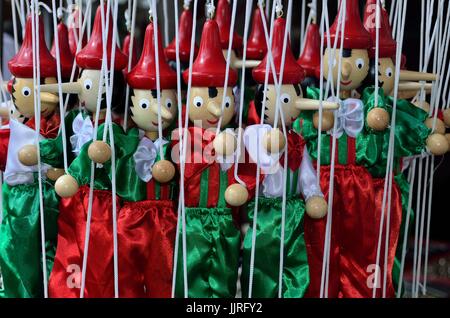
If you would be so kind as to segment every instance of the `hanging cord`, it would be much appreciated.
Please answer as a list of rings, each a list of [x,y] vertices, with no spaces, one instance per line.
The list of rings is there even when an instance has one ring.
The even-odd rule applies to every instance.
[[[252,227],[252,241],[250,257],[249,274],[249,293],[248,297],[252,298],[253,285],[254,265],[255,254],[256,240],[256,236],[258,212],[259,199],[260,175],[260,161],[257,161],[256,183],[255,190],[255,203],[253,220]],[[266,42],[268,49],[267,54],[272,51],[270,49],[272,46],[273,29],[275,12],[275,2],[273,2],[271,17],[271,24],[270,37],[268,41],[267,36],[267,24],[264,18],[262,21]],[[266,93],[268,82],[268,77],[269,63],[266,63],[265,76],[264,88],[263,93],[263,99],[261,105],[261,114],[265,113],[264,112],[266,100]],[[261,1],[259,1],[258,4],[261,16],[264,14],[264,8]],[[264,116],[261,115],[260,124],[263,124]],[[257,137],[257,144],[260,144],[258,135]]]
[[[378,106],[378,102],[379,96],[378,97],[379,89],[379,40],[380,18],[380,6],[378,2],[380,0],[377,0],[376,6],[375,25],[376,23],[375,30],[376,28],[375,55],[375,92],[374,90],[375,98],[374,103],[376,107]]]
[[[41,108],[40,89],[40,66],[39,27],[39,2],[32,0],[31,4],[32,28],[33,65],[33,83],[35,91],[34,98],[35,126],[36,135],[35,139],[37,151],[38,167],[39,204],[40,220],[41,242],[41,249],[43,280],[44,298],[48,298],[47,266],[46,253],[46,248],[44,208],[43,199],[42,176],[42,166],[40,154],[40,145],[39,141],[40,137],[40,122],[41,116],[40,112]],[[45,9],[49,8],[41,4]]]
[[[65,174],[68,174],[68,169],[67,146],[66,134],[65,121],[65,115],[63,103],[62,85],[61,64],[60,49],[58,29],[57,23],[56,2],[55,0],[52,0],[52,10],[54,33],[54,37],[56,56],[57,74],[59,103],[60,117],[61,118],[60,122],[62,138],[63,155],[63,159],[64,167]]]
[[[167,2],[169,1],[165,0],[167,1],[162,1],[163,5],[164,24],[164,46],[167,46],[169,43],[169,27],[168,22],[169,22]],[[155,14],[156,16],[156,11]]]
[[[397,101],[401,59],[401,55],[403,42],[404,29],[406,17],[407,1],[405,1],[402,5],[401,15],[398,21],[399,38],[397,42],[397,52],[396,52],[394,98],[393,107],[390,130],[388,155],[382,204],[382,211],[380,221],[378,242],[377,246],[376,265],[375,269],[377,274],[375,276],[377,281],[373,287],[373,297],[375,299],[379,281],[379,269],[381,246],[385,213],[386,209],[386,199],[388,195],[388,198],[386,229],[386,233],[385,238],[386,242],[385,246],[384,269],[384,273],[382,293],[383,299],[386,295],[387,265],[387,258],[389,239],[390,217],[391,207],[390,202],[392,193],[388,189],[392,189],[393,169],[394,150],[396,122]]]
[[[187,103],[186,107],[185,118],[182,142],[182,146],[180,149],[180,196],[182,220],[182,239],[183,269],[184,291],[184,297],[187,298],[188,296],[187,250],[186,247],[186,226],[185,203],[184,183],[187,140],[188,133],[189,113],[189,106]],[[189,65],[193,65],[195,41],[196,23],[197,10],[198,0],[194,0],[193,11],[193,23],[191,37],[190,56],[189,61]],[[190,67],[188,73],[188,84],[186,101],[189,103],[190,99],[192,84],[192,67]]]
[[[301,10],[300,15],[300,52],[302,52],[304,47],[305,37],[305,28],[307,23],[306,18],[306,1],[302,1],[301,7],[300,10]]]
[[[130,33],[130,42],[127,68],[128,74],[131,70],[132,64],[132,57],[134,45],[135,34],[136,14],[137,4],[138,0],[134,0],[132,8],[131,21],[129,21],[129,14],[131,7],[131,0],[128,1],[128,7],[126,15],[126,19],[127,29]],[[124,131],[127,132],[128,126],[129,101],[130,91],[130,87],[127,82],[126,86],[125,103],[125,108],[123,126]]]
[[[156,78],[157,95],[158,111],[158,137],[161,141],[163,138],[162,126],[161,107],[161,98],[160,77],[159,58],[158,45],[159,47],[158,38],[158,24],[157,15],[156,0],[151,0],[151,9],[150,18],[153,22],[154,37],[155,55],[155,60],[156,66],[155,64]],[[159,149],[160,160],[164,160],[164,153],[162,145]],[[163,58],[165,57],[160,57]]]
[[[12,1],[11,2],[11,10],[13,26],[14,45],[15,54],[16,53],[17,53],[19,48],[18,39],[17,21],[16,12],[16,1],[14,0]]]
[[[329,273],[330,253],[332,220],[332,210],[334,194],[334,181],[335,167],[336,145],[336,136],[337,122],[335,119],[334,123],[332,137],[332,152],[330,169],[329,190],[327,220],[323,255],[322,270],[320,293],[321,298],[328,298]],[[339,98],[340,94],[340,83],[342,64],[342,54],[345,32],[346,6],[347,5],[346,0],[341,1],[341,7],[339,11],[338,21],[333,48],[328,61],[329,74],[331,74],[331,80],[327,82],[327,86],[330,87],[333,95],[333,84],[332,71],[333,63],[335,63],[336,57],[335,57],[338,40],[340,39],[340,44],[338,67],[338,74],[336,92],[335,98]],[[327,37],[328,47],[331,47],[331,41],[330,34],[329,23],[326,19],[327,27]],[[340,31],[340,38],[338,36]]]
[[[246,3],[245,19],[244,24],[243,50],[242,62],[241,79],[241,88],[240,86],[241,97],[239,101],[239,113],[238,128],[237,149],[235,158],[234,173],[234,177],[239,184],[245,186],[245,182],[240,179],[238,175],[238,169],[240,161],[241,149],[241,145],[243,117],[243,113],[245,94],[245,83],[246,65],[245,65],[247,53],[248,37],[248,33],[251,16],[251,13],[253,4],[253,0],[247,0]]]

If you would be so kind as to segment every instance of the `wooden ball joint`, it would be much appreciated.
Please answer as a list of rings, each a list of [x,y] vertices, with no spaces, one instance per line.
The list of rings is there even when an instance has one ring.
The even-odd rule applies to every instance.
[[[446,126],[446,127],[450,127],[450,108],[447,108],[447,109],[443,111],[443,116],[444,122]]]
[[[38,162],[37,149],[35,145],[27,145],[23,147],[19,150],[18,156],[19,160],[23,165],[28,166],[33,166],[37,164]]]
[[[450,151],[450,133],[446,133],[448,134],[445,134],[445,138],[446,138],[449,145],[449,150],[447,151]]]
[[[218,134],[216,138],[214,139],[213,144],[216,154],[216,155],[220,156],[227,157],[235,153],[237,145],[237,141],[235,136],[227,132],[223,132],[219,134]]]
[[[102,164],[108,161],[111,157],[111,150],[110,146],[106,143],[102,141],[98,140],[92,142],[89,146],[88,151],[88,155],[90,159],[96,163]]]
[[[390,117],[387,111],[381,108],[377,107],[369,111],[367,115],[367,123],[370,128],[376,131],[384,131],[388,126]]]
[[[264,137],[263,143],[268,153],[278,153],[282,151],[285,147],[286,143],[286,140],[280,129],[276,128],[277,129],[273,129],[265,134]]]
[[[444,135],[446,130],[444,122],[438,118],[436,118],[436,123],[434,133],[438,133],[439,134]],[[428,118],[425,120],[425,124],[428,128],[432,129],[433,127],[433,118]]]
[[[49,168],[46,173],[47,178],[53,181],[55,181],[65,173],[64,169],[56,168]]]
[[[444,155],[449,149],[449,144],[446,137],[445,136],[440,134],[434,133],[427,138],[427,147],[432,154],[437,156]]]
[[[324,217],[327,213],[328,207],[327,203],[323,197],[317,196],[313,196],[306,201],[306,214],[313,219],[319,219]]]
[[[63,198],[67,198],[71,197],[77,193],[79,186],[76,180],[70,175],[61,175],[56,181],[55,184],[55,190],[58,195]]]
[[[323,110],[322,115],[322,123],[321,130],[324,131],[328,131],[332,129],[334,125],[334,115],[332,111]],[[316,129],[319,129],[319,112],[315,112],[313,116],[313,124]]]
[[[230,206],[237,207],[244,205],[248,200],[249,195],[248,191],[245,187],[240,184],[236,183],[229,186],[227,188],[225,192],[225,200]]]
[[[171,162],[167,160],[160,160],[153,165],[152,170],[152,175],[155,180],[160,183],[166,183],[170,181],[174,178],[175,172],[175,168],[172,162]]]

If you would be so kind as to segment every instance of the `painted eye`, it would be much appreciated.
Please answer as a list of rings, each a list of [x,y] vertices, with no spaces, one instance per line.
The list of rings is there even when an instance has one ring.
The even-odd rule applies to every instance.
[[[139,102],[139,106],[143,109],[147,109],[150,105],[150,104],[149,100],[148,100],[144,98],[145,99],[141,99]]]
[[[385,72],[385,74],[387,77],[391,77],[393,76],[393,72],[392,68],[388,67]]]
[[[282,94],[280,98],[281,100],[284,104],[288,104],[290,102],[291,98],[289,94],[285,93],[283,94]]]
[[[31,90],[30,88],[25,86],[25,87],[22,88],[22,92],[23,96],[27,97],[31,95]]]
[[[91,79],[88,79],[84,80],[84,87],[86,90],[90,90],[92,88],[93,84]]]
[[[358,69],[362,69],[364,67],[365,63],[363,59],[362,58],[358,58],[355,62],[355,64]]]
[[[231,106],[231,98],[228,96],[226,96],[225,101],[225,107],[228,108]]]
[[[166,98],[165,105],[167,108],[171,108],[173,104],[172,100],[169,98],[167,100]]]
[[[198,96],[196,96],[193,101],[193,104],[197,107],[201,107],[203,105],[203,101],[202,97]]]

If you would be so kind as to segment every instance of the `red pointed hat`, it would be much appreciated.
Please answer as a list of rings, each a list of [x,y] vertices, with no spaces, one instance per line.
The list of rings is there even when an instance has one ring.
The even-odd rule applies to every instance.
[[[100,70],[102,65],[103,49],[101,11],[102,6],[99,6],[96,13],[93,29],[90,40],[87,44],[76,56],[76,60],[79,67],[85,69],[91,69]],[[122,70],[127,64],[127,57],[122,53],[118,47],[114,43],[115,51],[115,55],[114,70]],[[106,48],[107,62],[109,68],[112,50],[113,22],[113,18],[110,14],[109,21],[108,36]],[[104,13],[106,10],[106,5],[103,6]],[[106,12],[104,15],[106,20]]]
[[[320,68],[321,50],[321,38],[319,30],[319,27],[316,23],[312,23],[308,25],[306,33],[305,44],[302,53],[297,62],[306,72],[306,76],[315,77],[316,68]]]
[[[222,48],[220,43],[219,28],[215,20],[207,20],[204,25],[199,51],[197,57],[192,66],[192,86],[201,87],[223,87],[225,81],[226,63],[222,52]],[[237,81],[237,72],[233,69],[229,68],[228,86],[230,87],[235,85]],[[189,68],[183,72],[183,77],[186,83],[188,82],[189,74]]]
[[[228,0],[219,0],[217,5],[216,12],[215,20],[219,26],[220,36],[220,41],[223,49],[228,49],[229,43],[230,30],[231,22],[231,16],[232,12]],[[237,50],[241,49],[243,44],[243,40],[241,36],[240,37],[235,31],[233,35],[232,49]]]
[[[369,34],[364,27],[360,17],[359,6],[359,0],[346,0],[346,7],[344,37],[344,41],[343,45],[345,49],[369,49],[371,44],[371,39]],[[340,2],[339,9],[334,22],[329,31],[330,32],[331,44],[333,46],[335,42],[336,33],[338,25],[339,15],[340,11],[342,7],[342,0]],[[341,26],[339,26],[338,40],[337,45],[338,49],[340,46],[340,36]],[[327,44],[327,41],[324,42]]]
[[[151,22],[146,29],[142,54],[137,64],[130,72],[127,77],[128,84],[133,88],[138,89],[156,89],[157,87],[156,67],[155,54],[154,31],[154,26]],[[171,89],[177,87],[177,76],[167,63],[164,54],[161,38],[160,30],[158,27],[158,48],[160,89]]]
[[[72,55],[75,56],[77,52],[77,39],[79,36],[79,31],[80,27],[79,22],[79,17],[80,11],[77,6],[69,16],[68,21],[68,31],[69,45]],[[84,47],[85,46],[87,42],[86,33],[84,33],[83,36],[82,43],[81,41],[80,49]]]
[[[178,43],[179,41],[179,52],[180,60],[185,63],[189,62],[190,54],[191,41],[193,18],[192,13],[190,9],[185,9],[182,13],[179,22]],[[165,49],[166,56],[168,60],[175,61],[176,59],[176,37]],[[197,44],[194,44],[194,59],[198,52],[198,48]]]
[[[58,29],[58,33],[59,47],[61,67],[62,77],[69,78],[71,75],[74,57],[70,50],[68,36],[68,29],[64,23],[60,22],[57,27]],[[56,59],[56,44],[54,40],[51,51],[52,56]]]
[[[261,17],[261,13],[259,8],[255,8],[253,15],[252,24],[252,28],[250,36],[248,40],[247,47],[247,58],[250,59],[260,60],[264,57],[267,52],[267,47],[264,32],[263,23],[262,19],[266,17]]]
[[[129,54],[131,39],[131,35],[127,34],[123,41],[122,50],[123,54],[127,57],[127,63],[123,70],[124,75],[125,77],[128,72],[128,66]],[[131,68],[130,70],[137,64],[138,60],[138,56],[136,39],[134,39],[133,48],[131,54],[132,54],[131,63]]]
[[[391,30],[388,18],[387,14],[382,14],[383,12],[387,13],[384,8],[383,9],[379,3],[379,0],[367,0],[366,5],[364,11],[364,26],[370,34],[371,38],[371,47],[369,50],[369,56],[374,59],[376,52],[376,9],[377,4],[380,8],[380,18],[379,39],[379,57],[384,58],[393,56],[396,52],[396,43],[391,34]]]
[[[32,16],[27,17],[24,39],[21,47],[17,54],[7,63],[10,71],[15,77],[22,78],[33,78],[33,56],[32,33]],[[56,77],[56,62],[55,60],[48,50],[45,40],[44,31],[44,25],[41,16],[39,16],[39,51],[40,73],[40,77]]]
[[[289,39],[288,37],[286,48],[284,71],[283,76],[283,84],[296,84],[301,82],[304,78],[305,72],[301,66],[297,62],[292,52]],[[281,66],[284,37],[286,24],[286,19],[279,17],[274,22],[273,31],[272,50],[271,50],[277,75],[279,79]],[[253,71],[253,77],[256,82],[264,84],[266,72],[266,64],[268,60],[268,55],[267,53],[262,61]],[[269,84],[274,84],[274,81],[271,69],[269,66]]]

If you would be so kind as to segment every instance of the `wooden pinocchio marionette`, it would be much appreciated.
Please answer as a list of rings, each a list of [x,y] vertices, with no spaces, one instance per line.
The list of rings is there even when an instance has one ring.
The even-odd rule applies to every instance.
[[[232,209],[246,203],[254,192],[256,171],[250,164],[239,164],[239,178],[245,182],[246,187],[236,182],[234,174],[234,166],[216,161],[216,155],[227,156],[235,152],[236,142],[234,135],[230,131],[221,132],[216,137],[216,129],[221,118],[221,128],[228,125],[234,116],[235,102],[232,88],[237,80],[237,73],[231,68],[224,92],[226,66],[220,42],[219,29],[216,21],[209,16],[203,27],[201,42],[197,58],[191,68],[183,72],[184,81],[189,82],[189,75],[191,71],[191,89],[186,108],[191,125],[185,133],[187,147],[183,173],[184,181],[186,224],[186,248],[188,291],[188,297],[234,297],[236,292],[236,283],[238,276],[238,264],[240,244],[240,232],[234,221]],[[176,297],[184,297],[183,270],[183,254],[180,242],[176,272]],[[223,112],[220,104],[226,93]],[[177,139],[174,143],[174,154],[179,144]],[[176,130],[171,136],[179,138]],[[181,243],[182,231],[179,232]]]
[[[141,138],[137,128],[130,129],[126,137],[132,150],[129,156],[117,164],[118,179],[128,181],[118,183],[118,195],[125,201],[119,213],[118,226],[120,280],[119,279],[120,297],[145,297],[170,298],[172,289],[172,278],[173,256],[177,219],[176,214],[178,189],[178,181],[174,179],[175,168],[171,161],[170,134],[167,130],[176,117],[177,112],[176,101],[177,76],[165,60],[160,33],[158,28],[158,52],[159,78],[156,75],[154,24],[152,21],[146,28],[143,51],[139,61],[127,76],[128,83],[133,90],[132,97],[131,117],[138,128],[144,132]],[[160,85],[159,99],[161,103],[159,116],[157,81]],[[164,136],[159,136],[158,129],[161,123]],[[161,148],[164,157],[160,158]]]
[[[350,98],[352,91],[361,86],[369,71],[369,50],[371,41],[369,33],[365,30],[360,18],[358,0],[346,0],[345,31],[342,52],[338,47],[333,61],[332,48],[327,47],[323,56],[323,76],[329,81],[333,78],[332,84],[336,89],[338,78],[340,79],[340,109],[334,113],[330,112],[323,112],[320,151],[320,185],[327,198],[330,190],[330,177],[332,170],[332,146],[334,137],[336,151],[335,155],[333,200],[330,245],[329,277],[327,293],[328,297],[372,297],[372,289],[365,284],[371,273],[367,271],[368,266],[375,263],[377,245],[376,232],[377,217],[374,212],[375,198],[373,180],[372,176],[360,160],[365,158],[367,147],[358,141],[365,127],[373,127],[377,122],[367,118],[369,114],[365,114],[364,106],[361,100]],[[310,284],[306,296],[311,297],[319,297],[322,278],[322,267],[327,218],[314,219],[306,215],[305,220],[305,235],[310,273]],[[318,113],[303,112],[301,122],[301,132],[307,143],[308,149],[313,159],[317,162],[319,150],[318,129],[319,119]],[[332,45],[337,41],[339,47],[342,35],[337,35],[338,17],[329,30]],[[309,97],[319,99],[319,90],[310,88],[307,93]],[[341,73],[338,75],[339,63],[341,63]],[[337,120],[335,132],[333,128],[335,119]],[[378,107],[375,111],[375,117],[382,116],[377,114]],[[328,69],[329,61],[331,65],[331,74]],[[342,11],[342,0],[338,11]],[[340,62],[338,56],[343,57]]]
[[[106,21],[106,5],[101,5],[97,10],[90,40],[76,56],[77,65],[82,69],[77,82],[61,84],[63,92],[77,94],[84,111],[73,110],[66,115],[67,145],[71,146],[69,153],[74,157],[68,169],[68,173],[58,178],[55,184],[55,191],[62,197],[58,222],[58,244],[54,266],[49,283],[49,293],[51,297],[80,297],[80,287],[81,271],[76,270],[82,268],[89,202],[91,166],[94,162],[94,186],[92,200],[92,217],[90,224],[89,252],[86,271],[84,297],[114,297],[113,248],[113,223],[112,218],[113,200],[116,200],[117,209],[121,208],[117,197],[112,198],[111,171],[111,151],[109,143],[102,141],[104,130],[108,128],[104,123],[98,126],[96,141],[92,141],[94,137],[95,116],[99,97],[101,99],[98,122],[105,121],[106,105],[105,87],[101,87],[101,97],[99,93],[100,78],[104,75],[102,71],[103,47],[101,13],[103,8]],[[106,47],[107,63],[114,73],[114,91],[120,92],[123,87],[118,84],[123,82],[122,71],[127,63],[127,59],[116,45],[112,43],[113,23],[110,15]],[[112,123],[117,162],[128,155],[132,150],[123,137],[124,132],[119,125]],[[62,157],[62,136],[46,148],[54,150],[53,155]],[[58,89],[56,85],[42,85],[42,91],[54,91]],[[121,103],[124,99],[116,97],[113,92],[112,103]],[[115,49],[115,60],[113,65],[109,65],[112,53]],[[74,284],[66,284],[71,278]]]
[[[320,105],[318,101],[304,98],[300,84],[304,78],[304,71],[296,62],[288,42],[286,48],[284,70],[281,75],[284,33],[286,29],[286,20],[280,16],[274,21],[273,32],[274,36],[271,50],[278,79],[283,78],[279,93],[273,75],[270,71],[267,88],[263,87],[266,76],[266,65],[270,62],[267,54],[258,67],[253,70],[253,76],[258,85],[255,100],[250,106],[254,115],[254,124],[247,127],[244,133],[244,143],[251,159],[255,162],[260,162],[264,179],[261,184],[260,195],[258,199],[258,212],[254,267],[252,297],[277,297],[279,287],[279,270],[281,223],[283,196],[283,187],[286,187],[286,225],[282,293],[283,297],[303,297],[309,282],[309,272],[303,230],[303,219],[305,211],[313,218],[321,218],[327,213],[327,204],[320,189],[316,172],[311,162],[305,142],[301,136],[290,127],[304,109],[318,109]],[[250,226],[244,240],[242,283],[243,296],[248,297],[250,262],[253,230]],[[276,119],[277,103],[285,121],[277,121],[279,125],[285,124],[287,132],[287,141],[281,133],[281,128],[273,129]],[[252,225],[256,203],[252,201],[248,208],[248,219]],[[337,109],[339,104],[331,102],[323,102],[324,109]],[[285,184],[283,177],[286,168],[287,175]],[[287,156],[287,166],[285,166],[285,156]]]
[[[14,77],[10,82],[10,90],[14,106],[20,117],[11,116],[9,123],[9,129],[4,130],[1,135],[1,151],[0,156],[2,163],[5,167],[3,189],[3,217],[0,229],[0,266],[3,279],[3,290],[0,295],[4,297],[40,297],[44,296],[43,283],[40,226],[40,195],[42,195],[45,226],[47,261],[47,273],[51,272],[56,245],[56,240],[58,208],[59,200],[53,189],[53,184],[46,179],[46,173],[50,167],[44,163],[40,166],[42,175],[42,193],[39,189],[38,174],[39,165],[37,159],[35,146],[39,139],[53,138],[57,135],[59,126],[59,116],[54,112],[59,99],[55,94],[41,92],[41,103],[35,108],[35,89],[33,77],[34,67],[33,59],[34,53],[32,46],[32,16],[26,19],[26,26],[24,40],[19,51],[7,65]],[[56,63],[47,48],[44,35],[45,29],[40,15],[38,19],[39,27],[39,34],[36,40],[39,44],[39,62],[41,82],[56,83]],[[36,125],[35,109],[41,111],[40,130],[39,136],[35,129]]]

